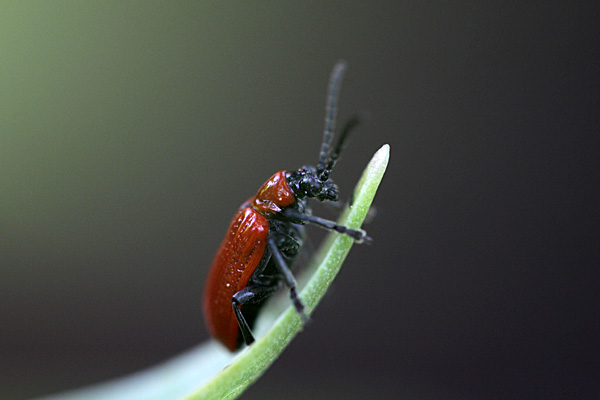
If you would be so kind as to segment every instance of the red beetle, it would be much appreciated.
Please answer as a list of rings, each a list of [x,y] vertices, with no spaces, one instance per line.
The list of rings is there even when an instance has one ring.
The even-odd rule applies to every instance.
[[[289,289],[291,299],[298,313],[305,318],[304,307],[296,292],[296,281],[290,268],[302,245],[304,234],[304,224],[310,223],[348,235],[358,242],[370,240],[363,229],[351,229],[311,214],[308,199],[313,198],[323,201],[338,201],[338,187],[328,178],[336,163],[348,134],[359,122],[359,117],[352,118],[344,127],[334,148],[330,150],[337,112],[336,107],[341,80],[346,67],[345,62],[340,61],[333,68],[330,79],[327,99],[324,137],[317,167],[305,166],[294,172],[280,171],[276,173],[263,184],[256,194],[241,206],[230,225],[213,261],[206,284],[204,298],[204,314],[210,333],[231,351],[237,350],[244,343],[250,345],[254,340],[251,330],[259,310],[269,296],[284,282]]]

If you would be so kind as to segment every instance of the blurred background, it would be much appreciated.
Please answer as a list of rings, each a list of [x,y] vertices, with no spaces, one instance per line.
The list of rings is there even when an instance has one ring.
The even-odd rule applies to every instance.
[[[316,162],[322,130],[327,79],[334,62],[343,57],[349,64],[341,95],[340,121],[357,111],[368,110],[372,118],[356,132],[332,176],[346,199],[372,154],[385,142],[391,145],[391,162],[375,201],[379,216],[366,228],[375,241],[371,246],[355,246],[336,281],[307,328],[242,399],[484,398],[598,398],[594,383],[600,375],[598,351],[598,149],[595,144],[600,133],[598,3],[536,4],[477,2],[341,2],[266,4],[203,2],[4,2],[0,18],[0,398],[17,400],[106,380],[155,364],[208,339],[201,312],[201,294],[208,267],[235,210],[274,172]]]

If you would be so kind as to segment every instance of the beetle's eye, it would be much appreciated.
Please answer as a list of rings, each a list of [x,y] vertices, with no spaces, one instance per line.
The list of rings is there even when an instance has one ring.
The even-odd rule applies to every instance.
[[[322,191],[322,186],[320,182],[315,180],[311,180],[310,185],[310,189],[312,194],[316,194]]]
[[[321,194],[323,190],[323,186],[321,182],[319,180],[312,176],[311,176],[307,179],[305,183],[306,183],[305,189],[309,197],[316,197]]]

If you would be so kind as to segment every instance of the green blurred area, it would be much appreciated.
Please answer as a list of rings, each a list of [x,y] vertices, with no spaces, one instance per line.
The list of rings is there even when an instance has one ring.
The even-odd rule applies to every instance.
[[[227,47],[223,35],[215,35],[217,20],[201,16],[215,10],[145,3],[135,5],[120,3],[105,4],[59,3],[17,4],[3,10],[0,28],[2,59],[0,66],[2,89],[0,93],[0,180],[3,189],[2,208],[3,228],[29,229],[50,239],[61,225],[69,225],[73,230],[63,234],[78,237],[86,227],[77,225],[100,222],[109,214],[140,204],[158,213],[157,197],[176,189],[193,177],[182,175],[182,163],[196,162],[199,171],[216,162],[215,153],[207,148],[219,134],[227,134],[220,123],[226,115],[215,116],[215,111],[223,111],[226,54],[219,50]],[[197,40],[208,35],[214,35],[212,40]],[[198,19],[189,18],[189,12],[197,13]],[[188,31],[194,33],[194,37],[185,37]]]

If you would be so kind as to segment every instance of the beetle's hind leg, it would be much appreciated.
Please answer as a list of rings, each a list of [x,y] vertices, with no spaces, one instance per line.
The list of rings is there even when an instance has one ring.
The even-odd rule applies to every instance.
[[[232,298],[232,305],[234,313],[244,341],[248,345],[252,344],[255,340],[249,324],[241,311],[240,306],[255,304],[259,303],[269,296],[277,287],[276,282],[264,282],[260,284],[250,284],[243,289],[234,294]]]

